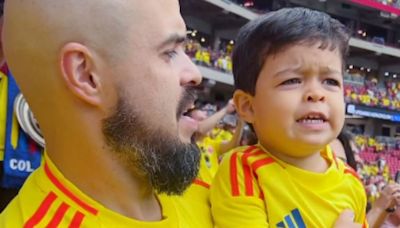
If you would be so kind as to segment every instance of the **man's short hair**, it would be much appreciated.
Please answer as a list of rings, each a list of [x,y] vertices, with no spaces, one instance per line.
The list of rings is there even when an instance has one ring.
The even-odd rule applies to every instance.
[[[233,72],[235,84],[235,88],[242,90],[255,96],[255,89],[258,76],[267,57],[275,54],[279,51],[292,45],[300,44],[313,45],[320,43],[320,49],[324,49],[329,48],[329,50],[338,49],[342,57],[344,64],[344,58],[348,51],[348,42],[350,38],[350,34],[347,28],[337,20],[332,18],[325,13],[304,8],[285,8],[274,12],[268,13],[248,23],[240,29],[233,53]]]

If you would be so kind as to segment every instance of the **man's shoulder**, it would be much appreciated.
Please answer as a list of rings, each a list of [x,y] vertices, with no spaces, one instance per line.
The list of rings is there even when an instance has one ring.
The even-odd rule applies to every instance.
[[[8,205],[0,215],[0,227],[21,227],[26,226],[26,224],[29,219],[34,213],[38,204],[40,205],[40,201],[41,195],[39,189],[35,189],[35,186],[30,183],[29,178],[24,185],[20,190],[18,194]],[[42,215],[44,212],[42,209]]]
[[[91,217],[95,217],[98,211],[78,198],[69,191],[69,196],[63,193],[62,190],[56,188],[50,185],[47,180],[43,178],[43,170],[39,168],[39,169],[33,172],[25,182],[18,194],[10,203],[2,213],[0,219],[0,227],[12,228],[17,227],[49,227],[66,226],[70,225],[76,227],[82,223],[89,224],[95,220]]]
[[[19,227],[23,227],[23,221],[24,221],[22,216],[23,214],[21,208],[18,207],[18,197],[16,197],[6,208],[0,215],[0,227],[8,228]]]

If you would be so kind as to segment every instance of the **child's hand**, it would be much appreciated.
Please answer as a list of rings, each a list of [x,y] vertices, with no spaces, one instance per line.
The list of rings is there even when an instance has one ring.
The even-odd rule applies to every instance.
[[[354,212],[348,209],[346,209],[341,213],[335,223],[334,228],[361,228],[362,226],[363,225],[354,222]]]

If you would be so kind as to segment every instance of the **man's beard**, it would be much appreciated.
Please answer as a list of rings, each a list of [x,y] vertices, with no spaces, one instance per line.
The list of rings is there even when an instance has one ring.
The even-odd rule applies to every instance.
[[[184,143],[179,139],[178,132],[174,135],[170,129],[152,129],[148,126],[154,125],[154,123],[148,123],[139,113],[141,109],[133,108],[127,103],[127,99],[120,95],[116,109],[114,114],[103,120],[103,133],[105,137],[107,145],[115,151],[118,157],[122,158],[136,177],[146,178],[153,190],[159,193],[164,193],[170,195],[179,195],[183,193],[187,187],[191,184],[198,173],[200,160],[200,153],[198,147],[193,143]],[[192,95],[186,89],[177,110],[179,118],[181,112],[188,103],[187,102],[192,101]]]

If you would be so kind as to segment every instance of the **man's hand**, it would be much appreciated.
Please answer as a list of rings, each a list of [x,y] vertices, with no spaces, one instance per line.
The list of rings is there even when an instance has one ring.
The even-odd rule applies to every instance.
[[[383,189],[380,193],[380,194],[379,198],[375,201],[375,206],[383,209],[390,208],[394,207],[396,205],[400,205],[400,185],[395,183],[391,183],[393,184],[389,184],[383,188]]]
[[[235,107],[234,103],[232,99],[230,99],[225,107],[226,109],[226,114],[230,114],[234,112],[235,111]]]

